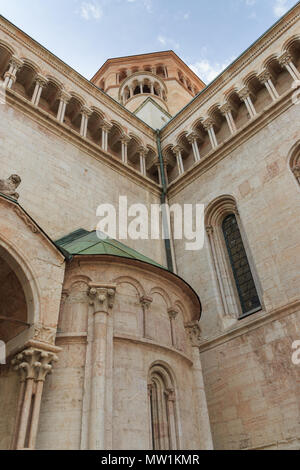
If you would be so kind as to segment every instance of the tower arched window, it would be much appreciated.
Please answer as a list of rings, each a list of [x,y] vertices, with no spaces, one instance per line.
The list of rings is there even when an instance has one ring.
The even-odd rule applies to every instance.
[[[150,420],[150,429],[152,446],[153,450],[174,450],[178,449],[178,433],[176,409],[176,397],[174,385],[169,371],[163,365],[155,365],[150,369],[148,385]]]
[[[216,286],[220,294],[218,299],[220,315],[225,328],[229,326],[237,320],[254,313],[262,310],[262,292],[247,239],[235,201],[231,196],[222,196],[209,205],[206,212],[206,230],[209,238],[210,248],[216,280]]]
[[[230,214],[223,219],[222,229],[230,262],[243,314],[247,314],[261,309],[260,301],[251,270],[241,234],[235,214]]]

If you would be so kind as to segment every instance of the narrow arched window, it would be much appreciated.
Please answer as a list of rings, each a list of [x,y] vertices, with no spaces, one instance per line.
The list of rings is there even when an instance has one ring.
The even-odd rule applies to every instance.
[[[168,372],[163,366],[157,365],[150,370],[148,387],[151,430],[152,450],[176,450],[178,447],[177,443],[178,437],[176,417],[176,405],[174,385]]]
[[[261,304],[255,284],[241,234],[235,214],[230,214],[223,219],[222,228],[224,237],[233,274],[239,298],[243,315],[250,314],[255,312],[261,309]]]

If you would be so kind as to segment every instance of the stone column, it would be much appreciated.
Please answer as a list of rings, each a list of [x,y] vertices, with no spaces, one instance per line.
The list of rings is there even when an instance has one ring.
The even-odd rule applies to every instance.
[[[153,300],[151,297],[146,296],[142,296],[140,299],[141,307],[142,305],[143,315],[143,337],[146,338],[151,339],[149,332],[149,326],[148,319],[149,313],[148,313]]]
[[[12,87],[16,80],[16,76],[19,69],[23,66],[23,62],[17,58],[13,56],[10,60],[9,65],[9,69],[4,75],[4,87],[11,88],[13,88]]]
[[[192,349],[193,370],[196,400],[197,404],[196,409],[198,423],[198,427],[200,432],[201,446],[201,450],[213,450],[213,444],[207,403],[203,379],[202,368],[199,349],[201,341],[201,331],[198,321],[185,325],[186,331],[188,335]]]
[[[158,177],[160,187],[162,185],[162,181],[161,168],[160,162],[158,158],[156,158],[154,162],[155,167],[156,165]]]
[[[286,52],[285,53],[281,55],[282,56],[278,59],[281,66],[286,69],[293,79],[295,81],[296,81],[300,80],[300,73],[294,64],[292,60],[292,57],[290,53]]]
[[[178,174],[181,175],[184,173],[184,169],[182,157],[182,150],[180,146],[175,146],[173,149],[173,151],[176,156],[177,162]]]
[[[236,133],[237,129],[233,118],[232,111],[232,107],[229,103],[225,103],[220,107],[220,111],[224,117],[225,117],[230,131],[233,136]]]
[[[66,107],[68,103],[71,99],[71,95],[63,91],[62,91],[60,95],[60,101],[57,116],[57,120],[62,123],[64,122]]]
[[[238,94],[241,100],[244,101],[245,104],[247,109],[251,119],[255,117],[257,113],[254,106],[250,95],[252,94],[248,88],[249,87],[244,87],[243,89],[238,92]]]
[[[271,97],[273,101],[276,101],[279,97],[279,95],[273,83],[271,74],[267,69],[260,74],[258,78],[260,82],[261,83],[265,86]]]
[[[154,94],[154,85],[151,81],[150,86],[150,91],[153,96]]]
[[[33,105],[38,106],[42,92],[43,88],[47,85],[48,82],[46,78],[39,74],[38,74],[35,81],[36,81],[35,89],[34,90],[31,101]]]
[[[107,152],[108,150],[108,133],[112,126],[112,125],[107,122],[104,122],[101,127],[102,129],[102,149]]]
[[[172,342],[172,346],[175,348],[177,348],[177,341],[176,332],[175,321],[178,314],[178,311],[177,311],[173,309],[169,309],[168,312],[169,317],[170,321],[171,337]]]
[[[167,411],[169,422],[169,430],[170,434],[169,438],[170,450],[177,450],[178,448],[177,441],[178,443],[176,424],[176,417],[175,404],[176,398],[174,389],[168,389],[165,394],[166,396],[166,401]]]
[[[112,395],[113,339],[112,309],[113,309],[116,287],[115,285],[105,285],[89,283],[88,295],[93,316],[93,328],[91,350],[91,360],[89,416],[88,435],[88,450],[106,450],[112,448]]]
[[[38,428],[41,403],[44,384],[46,377],[52,370],[52,366],[58,359],[55,353],[51,351],[31,347],[18,354],[12,362],[13,368],[21,373],[21,384],[17,411],[16,424],[12,448],[20,450],[25,449],[34,450]],[[61,349],[53,347],[50,349],[55,349],[59,351]]]
[[[214,122],[210,117],[203,122],[203,126],[204,128],[208,133],[212,149],[216,148],[218,145],[217,139],[215,133],[214,126]]]
[[[194,131],[187,136],[187,138],[189,142],[192,146],[193,153],[195,162],[201,161],[200,160],[201,158],[197,142],[198,136]]]
[[[91,110],[84,106],[81,110],[81,119],[80,134],[82,137],[86,137],[87,135],[88,117],[92,114]]]
[[[129,136],[124,136],[121,138],[122,152],[122,162],[125,164],[129,163],[128,162],[128,145],[130,141],[131,140]]]
[[[146,176],[146,157],[147,151],[144,147],[140,147],[138,151],[139,152],[140,160],[140,171],[143,176]]]

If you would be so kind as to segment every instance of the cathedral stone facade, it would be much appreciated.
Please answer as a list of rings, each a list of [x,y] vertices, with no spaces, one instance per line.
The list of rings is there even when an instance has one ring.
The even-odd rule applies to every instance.
[[[1,16],[0,21],[0,334],[0,449],[196,450],[221,449],[300,449],[300,365],[294,350],[300,339],[300,39],[299,28],[300,4],[296,5],[207,87],[174,52],[170,51],[107,60],[90,82]],[[129,204],[143,203],[149,210],[153,204],[204,204],[205,239],[202,251],[186,251],[185,241],[171,235],[170,240],[134,240],[102,239],[97,237],[97,207],[103,203],[118,207],[119,196],[126,196]]]

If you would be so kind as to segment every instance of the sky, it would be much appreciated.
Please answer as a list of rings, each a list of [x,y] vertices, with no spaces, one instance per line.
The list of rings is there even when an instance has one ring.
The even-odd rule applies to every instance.
[[[173,49],[200,77],[207,84],[212,80],[297,2],[293,0],[84,0],[0,0],[0,13],[84,76],[90,79],[108,58],[117,57]]]

